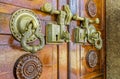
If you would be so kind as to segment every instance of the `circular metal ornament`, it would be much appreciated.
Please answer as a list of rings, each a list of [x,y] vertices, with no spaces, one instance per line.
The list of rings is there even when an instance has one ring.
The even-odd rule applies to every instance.
[[[27,28],[27,24],[31,21],[34,21],[34,28],[38,28],[41,29],[40,22],[37,16],[32,10],[26,9],[19,9],[21,10],[16,10],[18,11],[14,12],[10,20],[10,29],[14,37],[19,41],[21,40],[22,35],[24,35],[24,33],[28,27]],[[27,38],[27,43],[35,41],[37,39],[35,35],[34,34],[32,35],[31,36],[28,40]]]
[[[38,57],[32,54],[26,54],[22,56],[18,59],[18,60],[15,65],[15,71],[14,69],[15,73],[15,77],[18,79],[39,79],[40,75],[41,77],[42,69],[42,64]]]
[[[92,50],[93,51],[89,51],[87,57],[86,56],[87,60],[87,64],[90,65],[88,66],[92,68],[96,66],[98,62],[98,57],[96,52]]]
[[[95,17],[97,13],[97,8],[95,2],[93,0],[89,0],[87,7],[89,15],[92,17]]]

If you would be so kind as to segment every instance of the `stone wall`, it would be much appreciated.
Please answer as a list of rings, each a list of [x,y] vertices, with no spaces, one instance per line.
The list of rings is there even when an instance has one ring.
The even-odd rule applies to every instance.
[[[107,38],[107,79],[120,79],[120,0],[106,0],[106,22],[107,36],[106,34]]]

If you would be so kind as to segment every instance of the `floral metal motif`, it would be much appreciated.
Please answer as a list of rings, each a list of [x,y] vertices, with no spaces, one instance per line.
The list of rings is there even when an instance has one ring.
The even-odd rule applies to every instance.
[[[15,69],[14,67],[15,71],[14,69],[15,73],[15,77],[18,79],[39,79],[40,75],[41,77],[42,70],[42,66],[41,62],[38,57],[32,54],[26,54],[20,57],[15,65]]]

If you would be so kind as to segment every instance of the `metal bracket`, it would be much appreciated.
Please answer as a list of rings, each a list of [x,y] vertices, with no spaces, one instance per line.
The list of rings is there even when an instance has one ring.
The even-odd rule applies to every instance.
[[[96,20],[91,20],[88,18],[84,18],[77,16],[79,15],[75,15],[74,14],[73,19],[76,20],[82,21],[82,27],[78,27],[74,29],[75,35],[76,36],[74,40],[76,43],[84,44],[86,42],[86,38],[88,42],[93,45],[98,49],[101,49],[102,47],[102,40],[100,31],[99,30],[98,32],[93,24],[99,24],[100,22],[98,18],[94,19]]]
[[[53,9],[52,5],[49,3],[47,3],[43,6],[42,6],[40,10],[47,13],[51,14],[55,14],[58,15],[57,18],[57,24],[51,23],[47,25],[46,30],[46,42],[47,44],[50,43],[56,44],[65,42],[69,42],[70,40],[70,34],[66,29],[66,25],[69,25],[71,20],[72,20],[72,14],[70,9],[68,5],[66,5],[64,6],[64,10],[57,10]]]

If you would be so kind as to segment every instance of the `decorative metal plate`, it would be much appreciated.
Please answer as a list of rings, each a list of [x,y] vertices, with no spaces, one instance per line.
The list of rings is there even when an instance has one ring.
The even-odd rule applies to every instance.
[[[97,8],[95,2],[93,0],[89,0],[87,7],[89,15],[92,17],[95,17],[97,13]]]
[[[14,37],[19,41],[20,41],[23,34],[26,28],[26,24],[28,20],[32,20],[31,19],[35,21],[35,26],[40,28],[41,30],[40,23],[40,22],[37,16],[32,10],[26,9],[19,9],[21,10],[16,10],[18,11],[14,12],[10,20],[10,29]],[[37,39],[34,34],[27,40],[28,43],[31,42],[35,41]]]
[[[42,70],[42,66],[41,62],[38,57],[32,54],[26,54],[22,56],[21,56],[18,60],[15,65],[14,72],[15,70],[15,77],[18,79],[39,79],[40,75],[41,77]]]
[[[98,62],[98,57],[96,52],[92,50],[92,51],[89,52],[87,56],[87,62],[90,68],[91,67],[92,68],[96,66]]]

